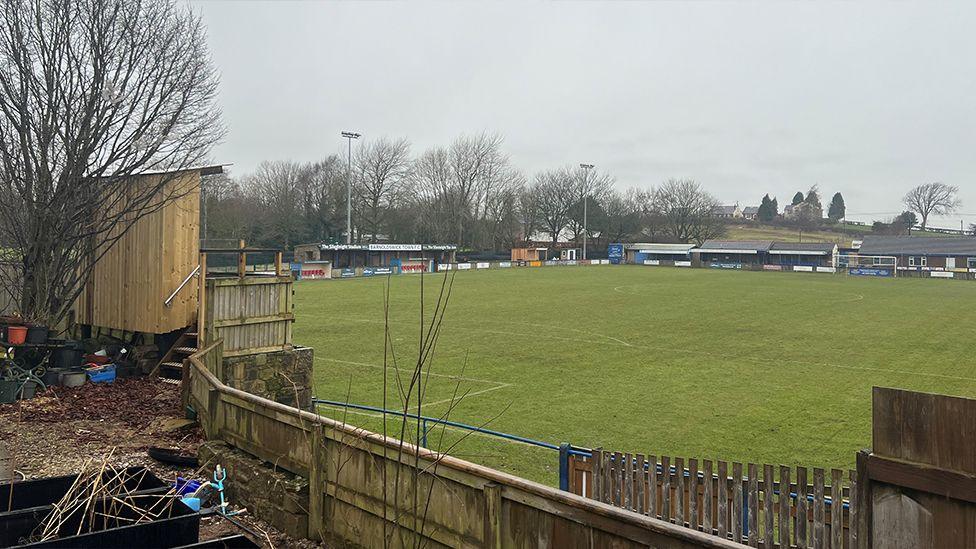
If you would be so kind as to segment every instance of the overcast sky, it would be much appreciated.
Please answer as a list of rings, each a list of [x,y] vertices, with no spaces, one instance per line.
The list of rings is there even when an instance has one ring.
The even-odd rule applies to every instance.
[[[232,163],[235,175],[252,171],[261,160],[288,159],[308,162],[346,149],[340,131],[360,131],[366,139],[384,136],[409,138],[415,154],[466,133],[495,132],[502,134],[513,163],[529,175],[540,169],[589,162],[615,175],[619,187],[653,186],[670,177],[695,178],[723,202],[756,205],[765,191],[777,196],[782,207],[797,192],[818,183],[826,203],[835,191],[843,192],[851,219],[886,218],[903,209],[899,199],[912,185],[939,180],[961,187],[962,213],[939,222],[946,227],[976,220],[976,2],[940,3],[582,3],[302,2],[194,2],[206,20],[213,59],[222,75],[220,103],[230,133],[214,155],[216,161]]]

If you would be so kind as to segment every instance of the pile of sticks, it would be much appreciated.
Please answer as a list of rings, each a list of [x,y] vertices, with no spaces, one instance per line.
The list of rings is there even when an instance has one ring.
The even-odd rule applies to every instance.
[[[138,486],[138,476],[147,472],[136,473],[114,467],[108,463],[111,458],[111,452],[100,463],[90,460],[85,464],[74,483],[64,496],[54,505],[52,510],[40,523],[32,534],[30,542],[46,541],[63,537],[81,535],[91,532],[168,518],[172,515],[174,503],[179,496],[173,492],[148,497],[132,495],[130,487]]]

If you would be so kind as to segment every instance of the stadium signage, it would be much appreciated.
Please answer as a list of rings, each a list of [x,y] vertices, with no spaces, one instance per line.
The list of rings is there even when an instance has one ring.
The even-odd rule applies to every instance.
[[[763,270],[768,271],[782,271],[782,265],[764,264],[763,266]]]
[[[341,278],[346,278],[355,277],[356,275],[355,269],[349,268],[344,268],[341,272]]]
[[[452,264],[446,263],[441,263],[443,264],[438,264],[437,269],[439,271],[448,271],[452,269]]]
[[[373,276],[375,271],[374,268],[369,267],[365,267],[362,271],[362,276],[365,277],[369,277]]]
[[[644,260],[643,264],[645,265],[649,265],[656,266],[660,265],[660,260]]]
[[[422,247],[420,244],[369,244],[368,249],[370,251],[421,251]]]
[[[711,268],[728,269],[742,269],[742,263],[710,263],[709,265]]]
[[[800,272],[813,272],[814,268],[812,266],[802,265],[794,265],[793,267],[793,271]]]
[[[427,272],[427,263],[416,263],[414,264],[405,264],[400,267],[401,273],[412,273]]]
[[[692,266],[692,262],[690,261],[675,261],[674,264],[677,267],[690,267]]]
[[[307,262],[302,264],[299,271],[299,278],[304,279],[326,279],[331,278],[331,262],[323,261],[325,262]]]
[[[485,262],[479,262],[475,265],[477,269],[485,269],[489,268],[489,263]]]
[[[393,269],[389,267],[378,267],[373,269],[374,274],[379,275],[386,275],[391,274],[393,273]]]
[[[469,263],[461,263],[457,264],[457,269],[460,270],[467,270],[471,269],[471,264]]]
[[[510,262],[499,262],[498,267],[501,268],[508,268],[512,267],[512,263]]]
[[[834,267],[829,267],[820,266],[816,267],[816,272],[831,273],[836,273],[837,269]]]
[[[888,277],[892,275],[892,271],[890,269],[868,268],[849,268],[848,274],[856,276],[865,276]]]
[[[954,273],[945,271],[930,271],[930,277],[941,278],[954,278]]]

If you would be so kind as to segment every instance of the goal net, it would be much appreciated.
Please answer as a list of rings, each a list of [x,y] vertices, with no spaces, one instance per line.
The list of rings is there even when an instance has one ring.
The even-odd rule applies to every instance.
[[[839,271],[841,270],[846,271],[849,275],[866,276],[888,276],[892,277],[897,276],[897,257],[893,256],[873,255],[858,255],[838,255],[836,264]]]

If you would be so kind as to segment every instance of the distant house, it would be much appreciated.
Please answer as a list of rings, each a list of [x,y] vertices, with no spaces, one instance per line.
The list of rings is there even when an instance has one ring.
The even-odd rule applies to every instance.
[[[727,219],[738,218],[743,218],[743,213],[738,204],[734,205],[726,205],[716,206],[712,211],[714,216]]]
[[[742,217],[746,219],[752,220],[754,221],[758,219],[759,211],[759,207],[752,206],[748,206],[742,209]]]
[[[857,253],[862,256],[893,256],[897,258],[898,269],[927,270],[965,271],[976,269],[976,238],[932,237],[890,236],[882,236],[866,235]]]
[[[796,219],[802,215],[806,215],[811,219],[823,219],[823,212],[822,208],[818,209],[814,206],[806,202],[802,202],[795,205],[790,204],[785,206],[783,212],[783,217],[787,219]]]

